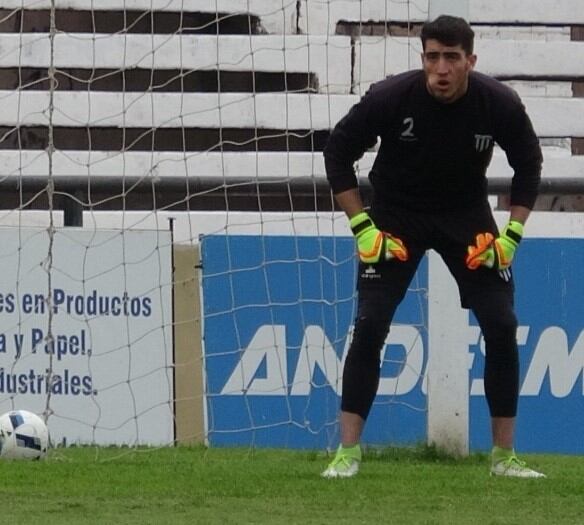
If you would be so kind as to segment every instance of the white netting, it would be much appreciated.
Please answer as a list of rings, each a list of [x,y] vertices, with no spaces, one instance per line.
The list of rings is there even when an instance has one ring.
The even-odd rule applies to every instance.
[[[418,31],[429,12],[428,1],[366,0],[52,0],[0,0],[0,156],[4,270],[0,286],[0,408],[28,408],[45,414],[57,439],[103,443],[166,443],[207,438],[212,442],[328,446],[335,441],[340,376],[354,311],[354,253],[345,217],[336,211],[326,184],[322,151],[330,130],[373,81],[419,65]],[[576,12],[568,0],[555,10],[552,27],[542,26],[551,16],[531,1],[526,23],[510,28],[518,14],[503,2],[472,2],[468,4],[476,31],[480,70],[509,80],[524,97],[538,133],[545,141],[549,175],[580,172],[581,161],[570,155],[570,137],[582,135],[581,102],[570,97],[569,78],[581,75],[580,54],[566,26]],[[422,379],[427,361],[427,269],[424,265],[411,287],[384,352],[380,395],[373,411],[384,429],[372,435],[372,440],[420,440],[425,432],[426,397]],[[509,177],[504,155],[496,151],[491,175]],[[364,181],[375,154],[372,150],[358,164],[359,175]],[[204,235],[202,276],[194,269],[200,234]],[[188,255],[173,263],[173,246],[184,247]],[[199,303],[199,276],[204,294]]]

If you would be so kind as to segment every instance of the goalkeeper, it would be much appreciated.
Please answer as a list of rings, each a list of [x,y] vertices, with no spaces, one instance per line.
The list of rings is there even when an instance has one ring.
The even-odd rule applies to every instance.
[[[458,285],[462,306],[472,310],[478,321],[486,343],[484,382],[492,429],[491,474],[525,478],[545,477],[518,459],[514,451],[514,430],[519,388],[519,367],[516,337],[517,322],[513,304],[514,289],[511,264],[522,239],[524,225],[537,196],[542,160],[539,142],[517,93],[494,79],[473,71],[477,58],[473,53],[474,33],[465,20],[456,17],[442,16],[422,26],[422,69],[399,74],[375,84],[333,129],[324,152],[327,177],[337,203],[348,215],[359,253],[358,302],[354,333],[344,366],[340,421],[341,443],[334,459],[322,475],[326,477],[349,477],[357,473],[361,462],[360,437],[379,385],[380,353],[395,312],[426,250],[434,249],[441,255]],[[495,142],[503,149],[514,172],[510,195],[510,220],[499,233],[488,202],[486,171]],[[352,164],[380,138],[379,150],[369,176],[373,192],[370,211],[364,210]]]

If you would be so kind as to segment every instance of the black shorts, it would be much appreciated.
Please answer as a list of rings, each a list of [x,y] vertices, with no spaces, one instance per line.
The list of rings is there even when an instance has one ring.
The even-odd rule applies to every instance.
[[[399,303],[404,296],[422,257],[428,249],[433,249],[440,254],[458,284],[461,302],[463,308],[473,308],[473,302],[493,293],[507,297],[512,305],[514,288],[511,269],[499,271],[483,267],[471,271],[467,268],[465,262],[468,246],[474,244],[476,235],[480,233],[490,232],[497,237],[498,230],[488,203],[469,209],[444,212],[424,212],[400,209],[393,207],[389,210],[372,209],[370,213],[372,219],[380,230],[389,232],[403,241],[409,253],[409,260],[404,262],[393,260],[372,265],[359,263],[358,288],[360,292],[369,289],[383,289],[384,293]]]

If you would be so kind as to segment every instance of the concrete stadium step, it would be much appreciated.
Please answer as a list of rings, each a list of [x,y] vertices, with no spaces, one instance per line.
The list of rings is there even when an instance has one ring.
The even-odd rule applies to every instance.
[[[553,79],[557,80],[566,79],[584,79],[584,42],[568,41],[539,41],[517,40],[477,39],[475,43],[475,51],[478,56],[476,70],[500,78],[512,79],[516,78]],[[421,44],[420,39],[367,37],[363,37],[355,42],[355,54],[354,77],[358,92],[363,93],[371,83],[405,70],[421,67]]]
[[[321,152],[181,152],[56,151],[53,156],[53,175],[67,177],[115,178],[120,177],[193,177],[216,178],[219,185],[222,181],[236,179],[265,181],[316,180],[325,178],[324,160]],[[49,171],[48,154],[45,150],[0,150],[0,171],[4,176],[45,177]],[[581,178],[584,173],[584,156],[573,156],[568,150],[552,147],[543,147],[544,160],[542,176],[547,179],[562,178]],[[496,147],[488,173],[489,178],[510,178],[512,173],[503,151]],[[357,164],[357,172],[360,178],[366,179],[376,154],[369,151]]]
[[[154,29],[159,32],[173,32],[182,21],[201,32],[219,33],[272,33],[276,34],[297,32],[297,0],[98,0],[55,0],[54,5],[58,14],[59,29],[66,31],[80,31],[90,21],[105,25],[107,32],[117,31],[135,16],[142,17],[136,13],[147,13],[146,17],[135,22],[133,31],[150,32],[149,26],[151,15],[154,22]],[[52,5],[51,0],[3,0],[0,7],[11,12],[24,10],[25,16],[31,23],[25,23],[25,31],[30,26],[38,28],[47,27],[48,17],[43,11],[49,10]],[[11,21],[6,16],[5,27],[10,27]]]
[[[52,116],[52,126],[82,127],[159,128],[262,128],[288,130],[330,130],[360,98],[356,95],[342,95],[269,93],[251,94],[229,93],[225,94],[191,93],[109,93],[55,92],[53,96],[53,103],[56,110]],[[532,120],[537,134],[541,137],[584,137],[584,99],[559,97],[525,97],[523,101]],[[29,91],[0,91],[0,99],[4,108],[0,118],[0,126],[48,126],[49,93]]]
[[[420,67],[420,40],[401,37],[363,37],[355,41],[353,51],[350,37],[340,36],[333,37],[298,35],[275,36],[263,35],[250,36],[227,35],[219,37],[208,35],[126,35],[58,34],[54,41],[55,48],[54,63],[58,69],[88,70],[85,77],[96,69],[102,69],[114,75],[116,70],[181,71],[187,76],[196,72],[258,72],[314,75],[310,85],[323,93],[363,93],[371,83],[404,70]],[[551,81],[584,81],[584,42],[572,41],[544,41],[477,39],[476,50],[479,57],[477,70],[504,79],[527,79]],[[0,68],[39,68],[39,79],[49,63],[50,55],[49,34],[0,34]]]
[[[429,0],[417,0],[413,2],[388,2],[384,0],[341,0],[316,2],[311,0],[301,0],[298,24],[301,31],[310,34],[335,34],[340,21],[357,23],[386,22],[400,22],[421,23],[427,20]],[[565,0],[553,3],[553,7],[548,3],[537,0],[523,0],[519,2],[509,2],[505,0],[469,0],[468,11],[471,24],[567,26],[584,24],[584,13],[580,0]]]
[[[349,37],[340,36],[334,37],[298,35],[275,36],[263,35],[250,36],[225,35],[220,37],[208,35],[104,35],[86,34],[76,35],[58,34],[54,40],[54,63],[56,68],[83,68],[91,70],[95,68],[122,69],[176,69],[204,71],[244,71],[315,74],[321,90],[336,92],[348,92],[351,84],[351,46]],[[46,68],[50,58],[49,34],[0,34],[0,67]]]

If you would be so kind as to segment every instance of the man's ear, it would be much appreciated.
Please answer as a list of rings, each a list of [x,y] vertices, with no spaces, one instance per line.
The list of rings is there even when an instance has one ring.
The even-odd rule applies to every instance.
[[[473,54],[472,54],[468,56],[469,69],[474,69],[475,65],[476,67],[477,59],[477,55]]]

